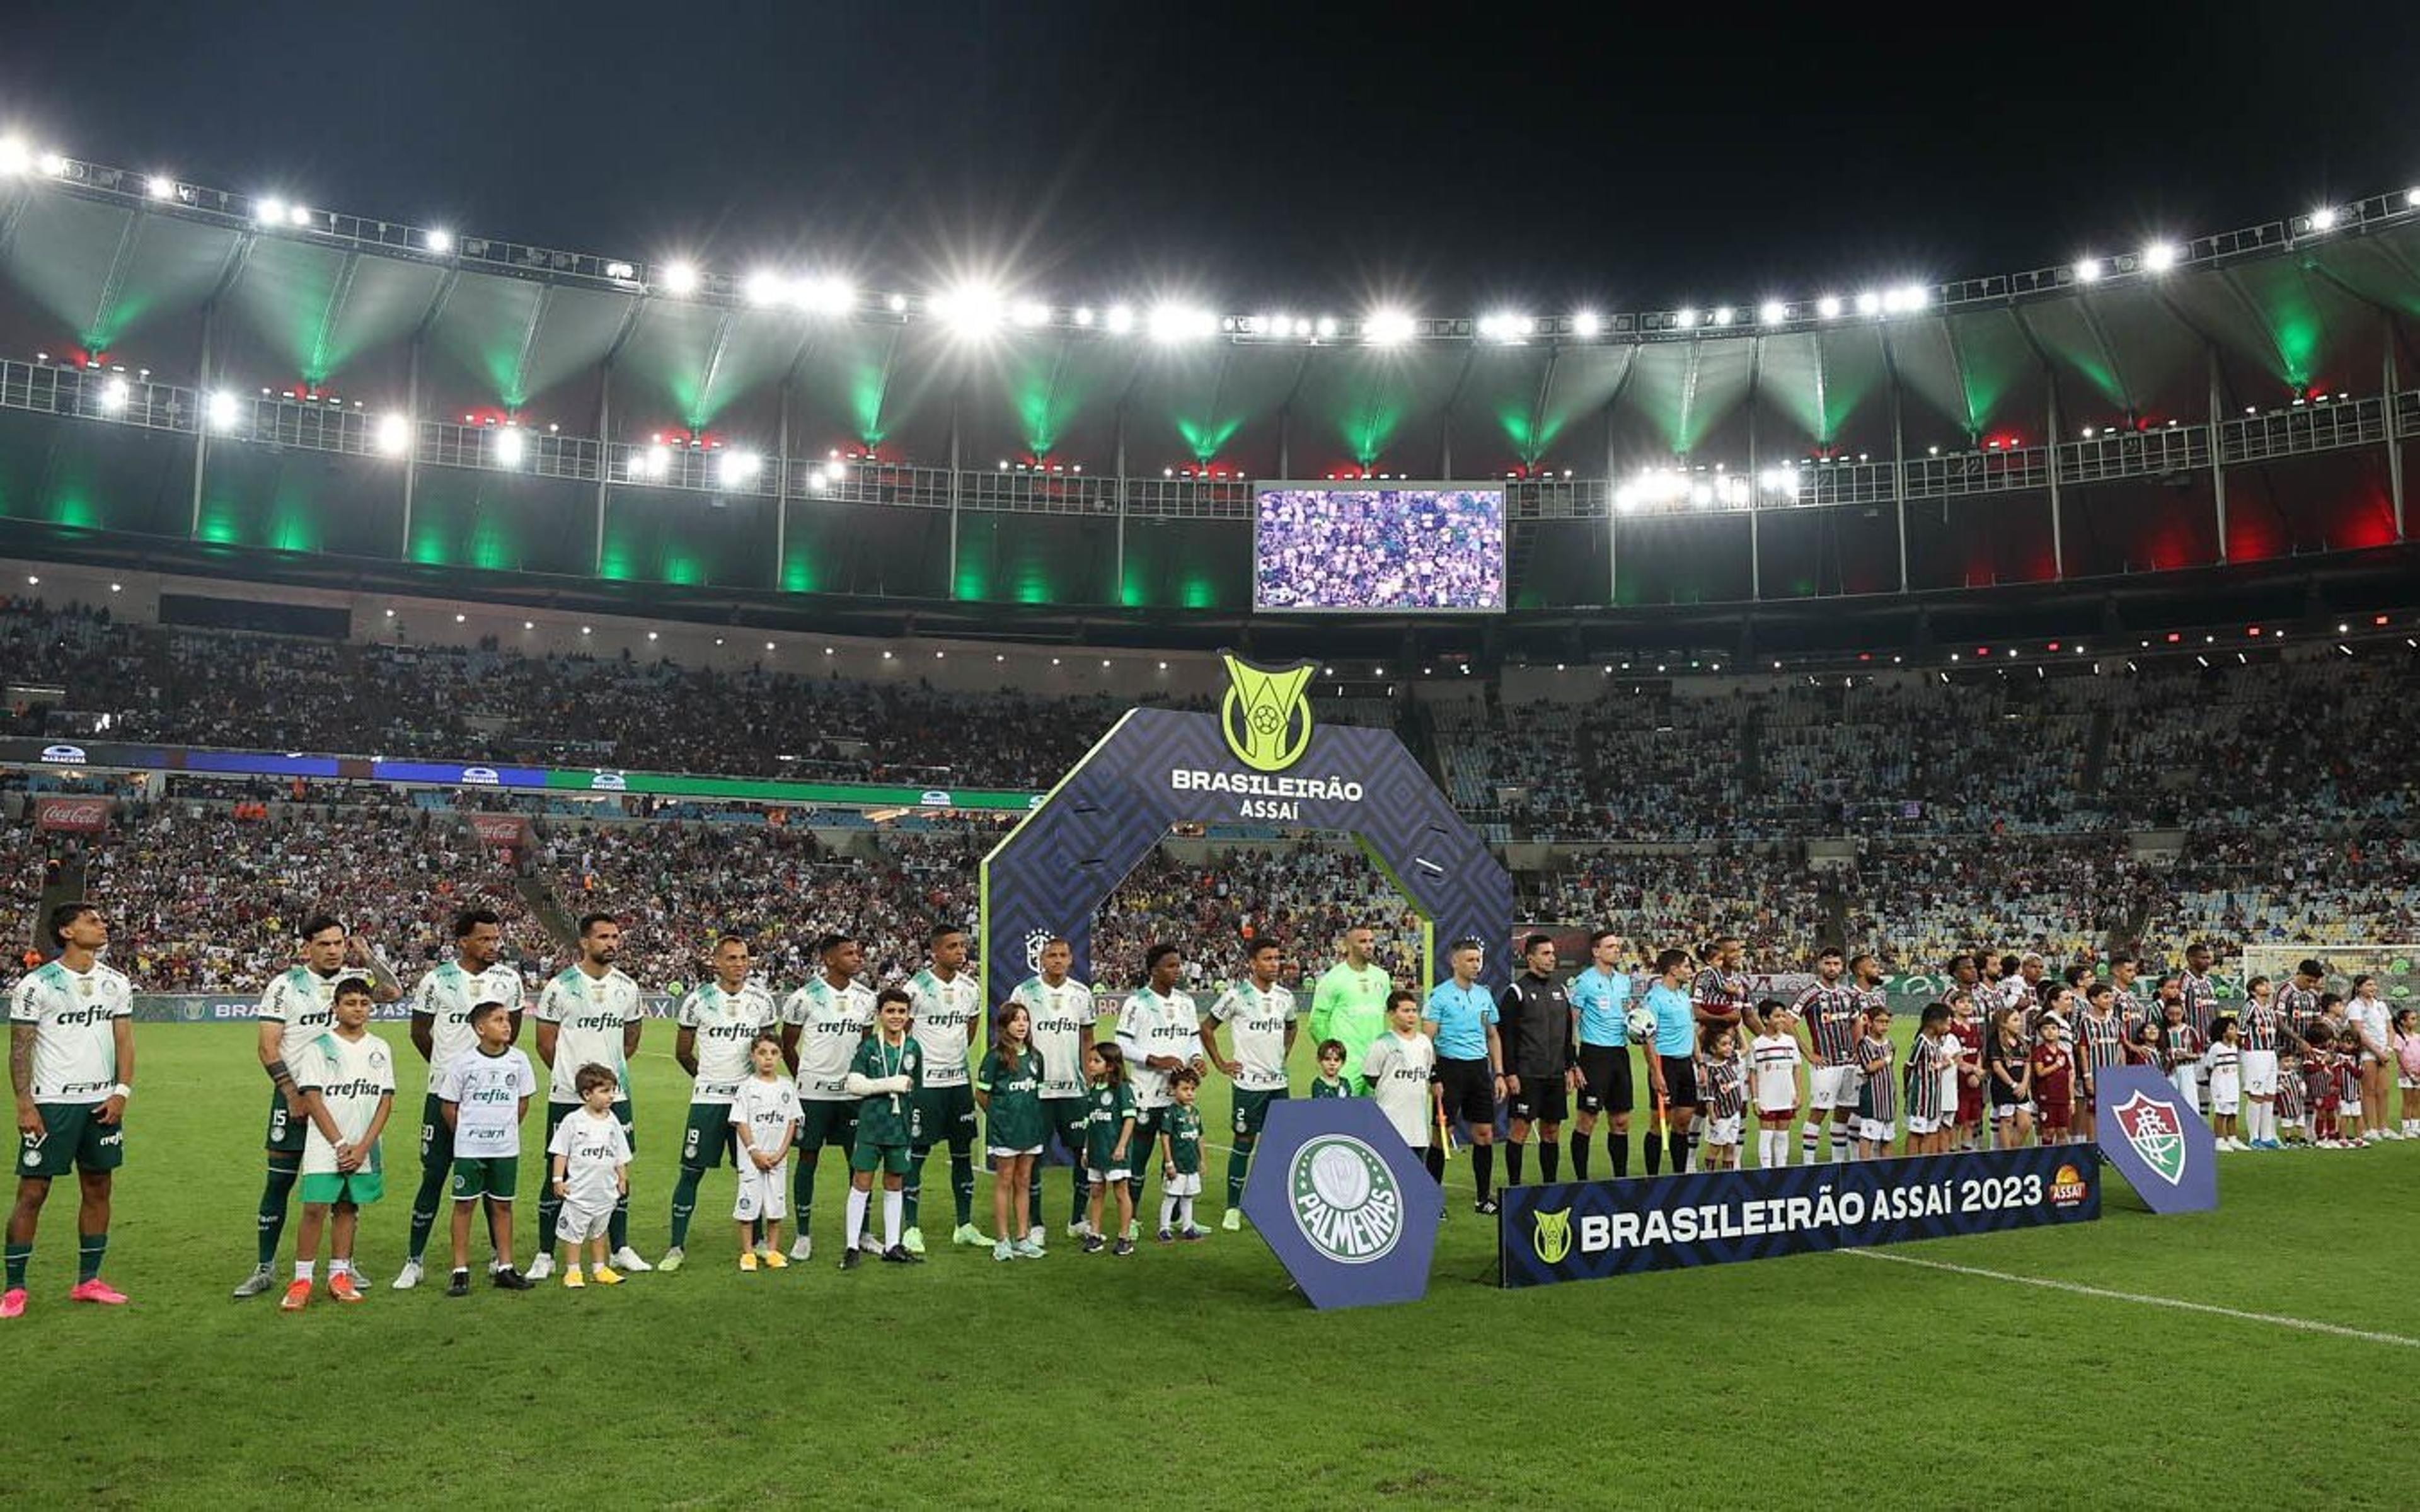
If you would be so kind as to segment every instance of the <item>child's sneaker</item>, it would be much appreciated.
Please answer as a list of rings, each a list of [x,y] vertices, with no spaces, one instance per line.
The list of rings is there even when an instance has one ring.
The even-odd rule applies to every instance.
[[[574,1266],[565,1269],[561,1284],[566,1288],[585,1288],[587,1282],[582,1268]]]
[[[1099,1254],[1106,1246],[1106,1242],[1099,1235],[1088,1233],[1082,1237],[1081,1245],[1084,1254]]]
[[[1091,1235],[1091,1228],[1088,1220],[1079,1219],[1070,1223],[1066,1229],[1066,1237],[1081,1240]]]
[[[758,1256],[753,1250],[741,1252],[737,1258],[738,1269],[745,1273],[754,1273],[758,1268]]]
[[[620,1273],[608,1265],[600,1264],[594,1267],[590,1273],[591,1278],[597,1285],[609,1287],[622,1284],[624,1278]]]
[[[466,1298],[470,1290],[470,1272],[466,1269],[458,1269],[451,1272],[449,1281],[444,1293],[449,1298]]]
[[[503,1267],[491,1273],[491,1284],[495,1288],[516,1291],[528,1291],[535,1285],[512,1267]]]
[[[1178,1237],[1182,1242],[1194,1242],[1205,1240],[1207,1236],[1205,1231],[1197,1227],[1188,1226],[1178,1233]]]
[[[541,1254],[533,1259],[525,1273],[533,1282],[545,1280],[552,1273],[555,1262],[551,1254]]]
[[[1127,1257],[1136,1253],[1137,1246],[1132,1239],[1122,1238],[1116,1243],[1112,1251],[1113,1256]]]
[[[1046,1257],[1047,1251],[1044,1245],[1031,1239],[1018,1241],[1010,1247],[1011,1253],[1016,1258],[1026,1259],[1038,1259]]]
[[[1174,1239],[1173,1231],[1167,1227],[1161,1227],[1156,1231],[1156,1242],[1162,1244],[1167,1244],[1172,1242]]]
[[[358,1303],[365,1300],[365,1294],[360,1288],[351,1272],[340,1272],[332,1277],[330,1283],[330,1295],[339,1303]]]
[[[309,1280],[299,1278],[289,1283],[279,1304],[280,1311],[298,1312],[304,1309],[308,1303],[313,1289],[313,1283]]]
[[[1014,1258],[1014,1247],[1009,1240],[1002,1239],[996,1242],[992,1247],[992,1258],[997,1262],[1005,1262]]]
[[[768,1270],[786,1269],[790,1262],[787,1257],[776,1248],[768,1248],[762,1253],[762,1264]]]

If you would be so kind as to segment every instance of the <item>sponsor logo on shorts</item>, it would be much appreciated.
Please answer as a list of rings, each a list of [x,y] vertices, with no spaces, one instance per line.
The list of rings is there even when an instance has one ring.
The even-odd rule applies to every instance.
[[[1297,1149],[1289,1165],[1287,1188],[1296,1227],[1306,1242],[1326,1257],[1346,1264],[1370,1263],[1391,1252],[1406,1228],[1404,1196],[1388,1165],[1365,1141],[1346,1134],[1314,1137]]]
[[[2130,1145],[2155,1173],[2173,1185],[2183,1180],[2189,1149],[2172,1108],[2138,1091],[2112,1111]]]
[[[1533,1212],[1533,1248],[1541,1261],[1548,1265],[1559,1264],[1570,1251],[1572,1238],[1571,1218],[1569,1209],[1551,1211],[1540,1210]]]

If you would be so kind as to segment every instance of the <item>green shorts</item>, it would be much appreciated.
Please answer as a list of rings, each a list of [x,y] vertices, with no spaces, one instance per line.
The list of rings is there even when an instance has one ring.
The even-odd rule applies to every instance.
[[[879,1170],[892,1175],[906,1176],[912,1167],[912,1153],[908,1146],[888,1146],[861,1143],[851,1147],[849,1165],[852,1172],[874,1172]]]
[[[96,1119],[101,1103],[37,1103],[47,1132],[39,1140],[22,1134],[17,1168],[20,1179],[49,1180],[67,1174],[73,1167],[89,1173],[113,1171],[122,1164],[124,1146],[123,1124],[103,1124]]]
[[[518,1156],[458,1157],[453,1161],[450,1190],[451,1198],[458,1202],[475,1200],[483,1196],[500,1202],[511,1202],[516,1196],[519,1165]]]
[[[583,1104],[577,1103],[557,1103],[550,1101],[548,1104],[545,1148],[551,1149],[554,1134],[561,1122],[570,1115],[581,1110]],[[635,1155],[636,1149],[632,1105],[628,1099],[617,1099],[612,1105],[613,1114],[621,1126],[626,1140]]]
[[[977,1137],[976,1111],[971,1085],[921,1088],[913,1096],[911,1114],[911,1137],[914,1148],[928,1150],[936,1145],[947,1144],[953,1150],[970,1149]]]
[[[1084,1161],[1088,1101],[1079,1095],[1068,1097],[1045,1097],[1041,1103],[1047,1129],[1054,1135],[1073,1165],[1081,1165]]]
[[[304,1150],[307,1139],[308,1119],[292,1111],[283,1094],[272,1088],[267,1121],[265,1146],[269,1153],[301,1155]]]
[[[730,1122],[730,1103],[692,1103],[688,1110],[679,1163],[683,1170],[703,1172],[725,1164],[737,1165],[737,1132]]]
[[[803,1152],[818,1150],[826,1146],[836,1145],[846,1150],[854,1147],[860,1103],[857,1100],[825,1101],[802,1099],[800,1103],[801,1121],[794,1148]]]
[[[1238,1088],[1233,1092],[1233,1133],[1240,1137],[1255,1137],[1263,1131],[1271,1103],[1290,1099],[1290,1089],[1281,1088],[1268,1090],[1249,1090]]]
[[[432,1091],[425,1095],[419,1144],[420,1156],[424,1171],[432,1167],[442,1170],[453,1164],[454,1131],[443,1117],[442,1100]]]
[[[380,1201],[383,1195],[383,1175],[378,1171],[356,1170],[350,1173],[317,1173],[304,1175],[299,1183],[302,1200],[306,1204],[349,1204],[358,1207]]]

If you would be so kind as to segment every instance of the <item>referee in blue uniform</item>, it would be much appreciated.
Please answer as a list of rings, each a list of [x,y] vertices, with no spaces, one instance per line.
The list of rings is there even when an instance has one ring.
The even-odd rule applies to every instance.
[[[1482,947],[1474,939],[1454,941],[1448,955],[1451,977],[1434,988],[1422,1011],[1422,1026],[1435,1041],[1444,1110],[1449,1117],[1458,1117],[1469,1127],[1478,1213],[1494,1214],[1498,1209],[1492,1191],[1496,1109],[1505,1088],[1497,1002],[1488,989],[1479,983]]]

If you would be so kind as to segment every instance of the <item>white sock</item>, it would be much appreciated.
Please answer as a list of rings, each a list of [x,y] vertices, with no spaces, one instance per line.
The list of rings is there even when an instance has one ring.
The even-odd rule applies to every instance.
[[[1809,1122],[1802,1125],[1800,1132],[1800,1140],[1804,1162],[1810,1165],[1817,1160],[1823,1131],[1823,1125],[1816,1122]]]
[[[300,1260],[295,1263],[295,1277],[298,1281],[308,1282],[313,1281],[315,1274],[315,1262],[311,1260]]]
[[[1158,1227],[1163,1230],[1171,1229],[1179,1199],[1173,1196],[1164,1195],[1160,1206]]]
[[[331,1259],[331,1275],[351,1275],[353,1268],[350,1257],[337,1257]]]
[[[1194,1216],[1195,1198],[1191,1196],[1187,1196],[1178,1200],[1178,1217],[1180,1228],[1189,1230],[1195,1227]]]
[[[886,1249],[896,1246],[900,1242],[904,1197],[903,1192],[885,1190],[883,1201],[884,1243]]]
[[[853,1248],[858,1245],[864,1229],[870,1194],[851,1186],[847,1198],[845,1227],[845,1246]]]
[[[1851,1143],[1845,1126],[1836,1122],[1831,1126],[1830,1140],[1830,1160],[1835,1163],[1845,1163],[1852,1158]]]

